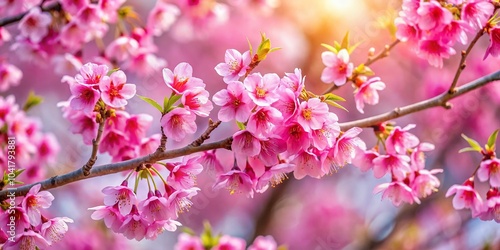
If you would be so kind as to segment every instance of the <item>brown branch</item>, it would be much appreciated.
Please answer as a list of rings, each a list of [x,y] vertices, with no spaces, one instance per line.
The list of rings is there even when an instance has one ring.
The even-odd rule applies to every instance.
[[[28,14],[29,10],[28,11],[21,13],[17,15],[0,19],[0,27],[6,26],[12,24],[21,20],[24,16]],[[43,12],[47,12],[56,10],[58,11],[62,10],[62,7],[60,3],[58,2],[56,2],[51,4],[46,7],[41,7],[41,8]]]
[[[401,41],[396,39],[397,40],[393,41],[390,45],[385,45],[384,50],[383,50],[376,55],[372,57],[368,57],[364,64],[366,66],[368,66],[379,60],[388,56],[389,56],[390,51]],[[334,84],[330,87],[330,88],[323,93],[324,94],[330,93],[331,92],[341,87]],[[353,76],[350,78],[355,80],[356,76],[354,73]]]
[[[157,151],[161,152],[165,152],[166,150],[167,137],[164,132],[163,126],[161,126],[161,137],[160,144],[157,150]]]
[[[434,107],[441,106],[446,108],[450,108],[448,101],[485,85],[493,81],[500,80],[500,70],[491,74],[484,76],[455,89],[453,93],[446,92],[433,98],[428,99],[423,101],[398,108],[396,108],[392,111],[378,115],[362,119],[349,122],[341,123],[340,124],[341,129],[345,131],[353,127],[368,127],[379,124],[386,121],[407,115],[413,113]]]
[[[166,152],[155,152],[146,156],[121,162],[106,164],[92,168],[89,175],[85,176],[82,169],[78,169],[72,172],[59,176],[57,175],[42,181],[25,185],[15,188],[11,188],[7,190],[0,191],[0,201],[6,200],[8,194],[12,193],[16,196],[22,196],[26,195],[31,187],[37,184],[41,184],[41,190],[46,190],[59,187],[82,180],[96,177],[108,175],[128,170],[131,170],[143,164],[156,162],[162,160],[170,159],[195,153],[220,148],[229,148],[232,142],[232,137],[231,137],[215,142],[202,145],[198,147],[193,147],[189,145],[182,148],[170,150]]]
[[[190,144],[191,147],[197,147],[203,144],[203,142],[210,138],[210,136],[211,132],[217,128],[221,123],[221,121],[213,122],[212,119],[209,119],[209,125],[205,132],[197,139]]]
[[[97,159],[98,148],[101,140],[104,129],[105,122],[106,120],[106,119],[105,115],[99,123],[98,132],[96,138],[92,140],[92,152],[90,157],[88,161],[82,168],[84,175],[87,176],[90,174],[90,171]]]
[[[469,45],[466,50],[461,52],[461,59],[458,67],[451,85],[448,91],[449,94],[453,94],[453,93],[458,82],[460,76],[463,70],[465,69],[466,65],[466,59],[472,49],[479,39],[484,33],[484,29],[481,29],[476,35]]]

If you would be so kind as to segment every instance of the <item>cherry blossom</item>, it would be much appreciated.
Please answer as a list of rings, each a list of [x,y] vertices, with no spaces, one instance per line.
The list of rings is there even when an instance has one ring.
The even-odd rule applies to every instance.
[[[245,249],[246,243],[243,239],[239,238],[232,237],[227,235],[223,235],[219,240],[218,244],[212,248],[214,249],[212,250],[241,250]]]
[[[73,220],[69,218],[65,217],[55,217],[57,218],[53,218],[42,224],[41,231],[42,236],[51,244],[52,244],[61,240],[64,236],[67,233],[68,229],[67,223],[73,223]]]
[[[321,80],[326,83],[333,83],[338,86],[341,86],[345,84],[347,80],[347,78],[351,77],[353,70],[353,63],[349,63],[349,54],[347,50],[343,49],[336,54],[330,51],[322,52],[322,60],[326,67],[323,71],[321,75]]]
[[[472,178],[465,181],[463,185],[454,185],[449,188],[446,194],[446,198],[454,194],[453,203],[453,207],[458,210],[466,208],[471,210],[473,218],[479,215],[482,211],[483,201],[481,197],[474,188],[474,183]]]
[[[468,23],[471,26],[475,28],[480,29],[486,24],[486,22],[490,17],[493,12],[494,8],[493,4],[487,0],[475,0],[471,1],[467,1],[462,8],[461,15],[461,19]]]
[[[162,117],[160,122],[166,136],[176,141],[180,141],[184,139],[188,134],[193,134],[197,131],[197,126],[195,122],[196,116],[195,114],[183,108],[176,108],[171,111]]]
[[[249,96],[256,105],[263,106],[269,106],[273,103],[279,99],[279,95],[274,91],[278,88],[280,81],[279,75],[273,74],[266,74],[263,76],[259,73],[254,73],[245,78],[244,83],[245,88],[248,92]]]
[[[379,77],[373,77],[368,80],[364,81],[354,92],[355,96],[354,95],[357,110],[361,113],[364,113],[363,108],[364,110],[364,103],[372,105],[378,104],[379,100],[379,96],[377,92],[378,91],[384,90],[386,86],[385,83],[381,82]]]
[[[167,68],[163,69],[163,78],[167,86],[171,89],[177,94],[183,94],[187,90],[191,89],[195,87],[205,87],[205,85],[201,79],[192,76],[193,69],[191,65],[187,63],[182,62],[175,67],[173,72]]]
[[[109,77],[105,76],[101,81],[99,85],[99,89],[101,90],[101,97],[105,104],[115,108],[121,108],[127,104],[127,99],[131,98],[135,95],[136,91],[136,86],[133,84],[126,83],[127,79],[125,74],[120,70],[112,73]]]
[[[490,55],[492,55],[494,57],[498,57],[500,54],[500,27],[496,26],[498,27],[491,28],[489,32],[490,36],[490,44],[487,49],[486,51],[483,59],[485,59]]]
[[[182,233],[178,236],[178,240],[174,248],[176,250],[182,250],[186,249],[199,250],[203,250],[205,249],[200,239],[201,238],[195,237],[197,236],[192,236],[186,233]]]
[[[201,117],[207,117],[213,108],[212,102],[209,99],[209,92],[203,88],[199,87],[195,87],[184,92],[181,98],[181,101],[185,108],[190,111]]]
[[[35,8],[31,8],[27,15],[23,17],[23,18],[19,23],[19,29],[22,35],[29,38],[32,42],[37,43],[41,41],[48,33],[48,27],[51,22],[51,15],[47,13],[42,12],[40,8],[36,7]]]
[[[19,85],[20,81],[23,76],[23,74],[21,70],[15,66],[6,62],[5,61],[0,59],[0,92],[2,92],[7,91],[10,87]]]
[[[304,129],[304,131],[309,132],[322,128],[323,124],[326,120],[328,116],[328,106],[325,102],[321,102],[319,98],[312,98],[305,102],[305,101],[300,104],[298,112],[297,121]]]
[[[381,184],[374,189],[373,193],[383,192],[382,199],[386,198],[390,199],[395,206],[400,206],[404,202],[411,204],[414,202],[420,204],[420,200],[414,194],[412,190],[409,186],[402,182],[398,181],[394,182]]]
[[[228,49],[225,54],[225,63],[219,63],[215,68],[216,72],[221,76],[223,76],[223,80],[227,83],[233,81],[237,81],[241,76],[245,75],[251,61],[251,56],[249,51],[247,51],[242,54],[238,51],[234,49]]]
[[[251,112],[252,107],[252,102],[250,98],[245,90],[243,83],[238,81],[228,82],[227,88],[219,91],[215,93],[212,99],[215,104],[222,107],[221,108],[218,114],[218,119],[224,122],[230,121],[234,119],[241,122],[245,122],[248,118]]]
[[[107,227],[111,229],[115,232],[119,232],[119,230],[122,225],[124,220],[124,216],[120,213],[118,206],[118,204],[113,205],[115,206],[98,206],[90,208],[88,209],[90,210],[94,210],[94,211],[90,217],[94,220],[99,220],[103,219],[106,226]]]
[[[421,3],[419,8],[418,8],[417,12],[420,17],[418,23],[419,28],[423,30],[441,30],[444,26],[449,24],[453,20],[453,16],[451,12],[444,8],[437,2],[432,1],[430,2],[425,2]]]
[[[119,212],[123,215],[128,215],[131,211],[133,206],[135,206],[137,199],[135,193],[131,189],[126,186],[125,182],[124,185],[116,186],[110,186],[106,187],[101,191],[106,195],[104,198],[104,204],[107,206],[112,206],[117,204]]]
[[[33,186],[25,197],[22,202],[22,206],[24,210],[28,216],[30,223],[34,226],[38,226],[42,222],[41,217],[41,213],[40,208],[46,209],[51,206],[52,202],[54,199],[53,195],[47,191],[40,191],[41,186],[42,185],[38,184]]]
[[[70,88],[72,95],[72,97],[69,104],[72,109],[84,112],[85,114],[89,114],[93,112],[94,108],[101,96],[100,92],[91,86],[78,83],[70,84]]]
[[[148,31],[150,29],[155,36],[160,36],[163,32],[167,31],[176,20],[181,13],[178,7],[172,4],[166,3],[159,0],[149,14],[147,22]]]
[[[488,181],[489,178],[489,182],[492,187],[500,187],[500,160],[496,158],[492,158],[494,159],[489,159],[482,162],[481,163],[479,168],[477,172],[477,175],[480,181]]]

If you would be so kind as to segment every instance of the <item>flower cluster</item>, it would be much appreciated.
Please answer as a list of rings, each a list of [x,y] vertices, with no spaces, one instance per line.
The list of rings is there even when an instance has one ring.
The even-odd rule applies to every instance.
[[[305,90],[304,79],[299,68],[293,73],[288,73],[282,78],[273,73],[262,75],[258,73],[248,74],[248,51],[242,54],[230,49],[226,54],[226,63],[220,64],[216,67],[216,71],[222,76],[227,84],[226,88],[214,94],[213,99],[214,103],[221,107],[218,113],[219,120],[226,122],[235,120],[241,130],[233,135],[232,149],[236,162],[229,172],[219,174],[215,188],[226,187],[232,193],[239,191],[253,197],[254,191],[263,192],[271,185],[279,184],[286,177],[286,173],[294,171],[294,175],[298,180],[308,175],[315,178],[319,178],[352,161],[355,147],[364,149],[365,145],[357,136],[362,130],[357,127],[341,133],[335,114],[329,111],[327,97],[315,95]],[[243,76],[243,81],[238,80]]]
[[[438,1],[404,0],[401,12],[395,22],[397,29],[396,37],[401,41],[415,43],[418,56],[427,60],[430,65],[441,68],[443,64],[443,58],[448,58],[457,52],[452,48],[456,42],[467,44],[467,32],[472,32],[476,29],[481,29],[492,24],[487,24],[488,20],[492,16],[494,9],[493,1],[487,0],[461,1]],[[499,40],[495,38],[498,28],[495,28],[490,31],[491,35],[492,44],[488,50],[487,54],[498,55]]]
[[[398,126],[394,127],[388,124],[383,124],[377,127],[379,141],[385,150],[385,154],[380,154],[378,145],[372,149],[358,153],[353,164],[358,167],[363,171],[373,170],[375,178],[381,178],[387,174],[391,174],[391,182],[382,184],[374,188],[374,193],[383,192],[382,197],[390,199],[395,206],[399,206],[404,202],[411,204],[414,202],[420,203],[420,198],[424,198],[436,191],[440,184],[440,180],[434,175],[442,172],[442,169],[437,169],[429,170],[425,169],[425,157],[424,152],[435,149],[433,145],[428,143],[421,143],[417,137],[408,131],[416,126],[412,124],[402,128]]]
[[[167,68],[163,69],[163,78],[166,84],[172,92],[167,105],[163,109],[161,121],[161,125],[166,136],[176,141],[181,141],[189,134],[194,134],[197,130],[197,126],[195,122],[196,116],[207,117],[214,106],[209,99],[209,93],[205,88],[205,84],[201,79],[192,76],[193,71],[191,65],[183,62],[177,65],[173,71]],[[174,107],[175,102],[180,99],[182,103]]]
[[[476,151],[482,154],[483,159],[472,176],[461,185],[453,185],[446,194],[447,198],[455,193],[453,200],[453,207],[456,209],[470,209],[473,217],[478,217],[482,220],[494,220],[500,223],[500,160],[496,157],[495,148],[496,148],[495,141],[498,133],[497,129],[490,138],[484,149],[483,149],[473,140],[464,136],[471,146],[471,148],[467,148],[462,151]],[[488,182],[490,188],[486,195],[486,200],[484,201],[475,188],[474,181],[476,175],[480,182]]]
[[[152,116],[145,114],[131,115],[122,109],[128,104],[127,100],[133,97],[137,91],[135,85],[127,83],[126,75],[121,70],[109,71],[107,66],[88,63],[83,66],[75,77],[64,76],[63,81],[68,83],[72,94],[69,100],[59,104],[63,111],[63,116],[71,123],[70,132],[82,135],[85,144],[91,145],[98,135],[100,126],[102,122],[102,139],[99,146],[99,153],[107,152],[112,156],[114,162],[126,160],[152,153],[159,144],[161,135],[156,134],[149,137],[145,135],[153,120]]]
[[[11,173],[11,181],[15,175],[17,181],[31,182],[42,179],[45,174],[45,166],[53,163],[60,148],[58,143],[54,135],[50,133],[41,133],[41,124],[38,120],[28,116],[25,111],[28,107],[21,108],[16,104],[14,95],[10,95],[4,98],[0,95],[0,169],[6,176]],[[3,186],[8,184],[4,182],[10,179],[5,176]],[[22,167],[25,173],[17,177],[20,173]]]
[[[186,233],[183,233],[178,236],[178,241],[174,247],[175,250],[185,250],[183,249],[202,250],[208,249],[213,250],[221,250],[225,249],[238,250],[277,250],[278,246],[276,242],[272,236],[258,236],[250,246],[246,247],[246,243],[244,239],[227,235],[218,235],[216,238],[206,232],[204,232],[200,237]]]
[[[0,229],[1,238],[4,249],[44,249],[61,240],[69,229],[67,223],[73,223],[72,219],[65,217],[61,217],[49,218],[43,215],[42,211],[50,207],[55,197],[47,191],[40,191],[41,185],[37,184],[32,187],[23,199],[21,203],[16,205],[16,201],[15,197],[10,197],[10,202],[5,211],[0,216],[0,220],[1,224]]]
[[[197,194],[200,189],[195,186],[195,177],[202,171],[203,167],[199,161],[199,157],[184,157],[182,162],[160,163],[153,165],[146,165],[131,172],[123,183],[119,186],[108,186],[101,191],[106,195],[104,199],[104,206],[99,206],[88,209],[95,210],[92,215],[92,219],[97,220],[103,219],[107,227],[116,233],[120,233],[129,239],[143,240],[143,238],[150,239],[156,239],[159,234],[165,231],[175,231],[181,224],[176,220],[180,213],[187,211],[192,206],[191,198]],[[137,195],[139,183],[143,178],[146,181],[149,189],[146,197],[142,201]],[[166,180],[155,166],[160,166],[164,165],[169,172],[168,176]],[[136,172],[135,185],[133,190],[128,187],[128,179]],[[164,185],[157,187],[155,177],[158,177]]]

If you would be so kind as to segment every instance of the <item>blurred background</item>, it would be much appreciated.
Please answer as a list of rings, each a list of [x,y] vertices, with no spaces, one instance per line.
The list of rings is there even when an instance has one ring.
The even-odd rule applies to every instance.
[[[180,222],[198,233],[202,230],[204,220],[209,221],[216,232],[242,237],[250,243],[256,235],[272,235],[278,243],[295,249],[500,249],[500,224],[471,219],[470,211],[457,211],[453,209],[450,198],[445,198],[445,192],[452,184],[461,184],[471,175],[481,158],[473,153],[458,153],[459,149],[467,146],[460,134],[464,133],[484,144],[489,134],[500,126],[500,83],[497,82],[452,101],[453,109],[435,108],[395,120],[402,127],[413,122],[418,125],[413,131],[422,141],[436,144],[436,149],[427,154],[427,169],[442,168],[440,191],[423,200],[422,205],[405,205],[395,208],[389,200],[381,201],[381,195],[372,195],[373,187],[390,180],[374,178],[371,172],[363,173],[357,168],[349,165],[332,175],[318,180],[307,177],[299,182],[291,177],[282,184],[250,199],[236,194],[231,196],[226,190],[212,191],[214,177],[204,172],[196,179],[202,191],[193,198],[193,208],[179,217]],[[204,27],[187,27],[182,16],[163,36],[155,38],[159,57],[164,58],[171,69],[181,62],[189,62],[193,67],[195,76],[203,79],[211,95],[226,85],[213,68],[224,59],[225,50],[233,48],[242,52],[248,50],[247,38],[255,48],[260,40],[260,31],[271,39],[272,46],[283,48],[270,54],[255,70],[264,73],[273,72],[282,76],[298,67],[306,77],[306,88],[318,94],[330,87],[319,80],[322,70],[321,53],[326,50],[320,44],[340,41],[349,30],[353,43],[362,42],[350,59],[357,65],[365,61],[370,48],[375,48],[376,53],[395,40],[384,26],[394,20],[401,5],[400,0],[247,0],[221,1],[227,8],[227,19]],[[361,114],[355,109],[351,86],[347,85],[334,92],[347,100],[343,104],[349,111],[336,110],[341,122],[354,120],[388,111],[394,108],[435,96],[449,87],[460,59],[459,54],[446,61],[442,69],[434,68],[416,56],[411,45],[399,43],[388,56],[371,67],[387,86],[381,93],[379,105],[365,107],[365,114]],[[103,204],[102,188],[111,184],[118,185],[124,177],[119,174],[77,182],[52,191],[56,198],[51,209],[54,215],[70,217],[75,220],[64,240],[53,249],[104,249],[165,249],[173,249],[178,233],[165,232],[155,241],[131,241],[106,229],[102,221],[93,221],[87,208]],[[39,118],[45,131],[54,133],[61,147],[57,161],[47,169],[47,177],[68,172],[80,167],[85,163],[92,149],[81,142],[81,136],[69,133],[69,123],[65,120],[56,104],[69,98],[70,94],[66,84],[61,82],[61,75],[55,74],[49,64],[42,65],[20,60],[17,54],[5,43],[0,49],[0,55],[21,69],[24,74],[21,84],[4,92],[2,96],[13,94],[18,103],[23,103],[31,89],[44,98],[44,102],[30,111],[28,115]],[[484,36],[473,50],[458,85],[500,69],[500,59],[490,57],[482,61],[489,40]],[[127,71],[128,82],[137,84],[137,94],[160,100],[170,94],[159,70],[146,77]],[[130,114],[145,112],[154,115],[155,122],[148,134],[158,133],[160,115],[151,107],[135,96],[127,107]],[[156,1],[127,1],[144,18],[153,7]],[[237,128],[232,124],[224,124],[213,132],[212,141],[230,136]],[[83,62],[95,55],[96,46],[89,42],[83,51]],[[375,140],[371,129],[365,129],[361,136],[371,148]],[[181,147],[200,134],[199,133],[179,144],[168,144],[169,148]],[[200,132],[207,126],[207,119],[197,118]],[[111,159],[106,155],[100,155],[97,164],[108,163]],[[477,185],[484,195],[488,186]],[[210,116],[215,118],[218,111],[216,107]],[[7,28],[15,35],[15,25]],[[113,32],[103,39],[110,42]],[[65,73],[73,76],[77,71]],[[456,51],[464,49],[457,45]]]

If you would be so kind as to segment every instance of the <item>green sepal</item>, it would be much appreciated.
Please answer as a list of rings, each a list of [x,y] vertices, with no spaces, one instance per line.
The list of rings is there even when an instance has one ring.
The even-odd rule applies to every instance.
[[[43,98],[40,96],[34,95],[36,94],[32,91],[30,91],[30,92],[27,99],[24,104],[22,109],[26,112],[37,105],[43,102]]]
[[[202,244],[205,248],[206,249],[210,249],[218,244],[219,240],[219,239],[221,236],[220,234],[214,236],[212,230],[211,226],[206,220],[204,223],[204,230],[200,236],[200,237]]]
[[[237,121],[236,122],[237,125],[240,130],[245,130],[246,128],[245,124],[241,122]]]
[[[160,104],[159,104],[154,100],[148,97],[143,96],[139,95],[137,95],[138,97],[149,104],[154,107],[158,110],[163,114],[163,109]]]
[[[369,67],[364,64],[361,64],[355,68],[353,72],[353,74],[360,75],[370,76],[374,75],[374,72]]]
[[[499,130],[498,129],[494,131],[489,137],[486,145],[486,149],[490,151],[495,151],[496,143],[496,142],[498,135]]]
[[[172,106],[183,96],[175,94],[171,93],[173,94],[170,97],[170,98],[165,97],[164,102],[164,113],[168,113],[171,109],[172,111]]]

